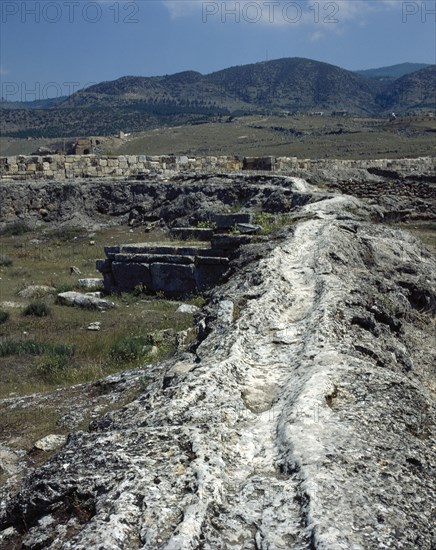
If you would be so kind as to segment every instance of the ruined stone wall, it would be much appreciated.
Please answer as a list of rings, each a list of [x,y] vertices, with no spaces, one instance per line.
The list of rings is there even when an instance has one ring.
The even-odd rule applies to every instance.
[[[436,174],[435,159],[428,157],[412,159],[343,160],[328,160],[298,159],[294,157],[269,157],[260,159],[243,157],[219,156],[192,157],[182,156],[157,156],[135,155],[97,157],[93,155],[52,155],[50,156],[22,156],[0,157],[0,180],[34,180],[39,179],[60,181],[84,178],[124,178],[157,172],[238,172],[250,167],[269,166],[274,173],[298,176],[304,176],[306,172],[330,172],[334,170],[365,170],[369,169],[406,172],[410,174]]]

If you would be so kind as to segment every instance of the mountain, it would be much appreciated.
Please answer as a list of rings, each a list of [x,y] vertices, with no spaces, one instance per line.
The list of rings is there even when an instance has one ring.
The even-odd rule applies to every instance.
[[[393,109],[401,113],[411,109],[432,108],[436,103],[431,94],[434,65],[395,80],[371,78],[329,64],[302,58],[286,58],[271,61],[232,67],[206,75],[193,71],[187,71],[171,75],[152,77],[127,76],[116,80],[96,84],[52,105],[37,109],[2,109],[2,133],[7,136],[22,137],[46,137],[111,134],[121,129],[128,132],[144,130],[157,127],[199,123],[230,115],[267,114],[345,111],[353,115],[376,116]],[[419,101],[419,89],[425,90],[425,99]],[[410,99],[404,100],[404,90],[410,90]]]
[[[222,109],[227,113],[244,112],[328,110],[345,109],[357,114],[369,114],[377,108],[374,99],[374,85],[370,80],[354,73],[329,64],[298,58],[286,58],[277,60],[229,68],[205,76],[195,72],[187,72],[161,77],[124,77],[115,81],[98,84],[76,93],[59,106],[65,108],[111,105],[115,102],[121,102],[157,114],[164,107],[190,108],[195,107]]]
[[[430,110],[435,108],[436,102],[436,65],[432,65],[411,74],[408,74],[392,82],[386,90],[377,97],[378,102],[383,109],[387,109],[400,113],[412,110]]]
[[[354,71],[358,74],[369,78],[384,79],[397,79],[408,74],[413,73],[420,70],[430,66],[429,64],[417,63],[402,63],[386,67],[364,70]]]

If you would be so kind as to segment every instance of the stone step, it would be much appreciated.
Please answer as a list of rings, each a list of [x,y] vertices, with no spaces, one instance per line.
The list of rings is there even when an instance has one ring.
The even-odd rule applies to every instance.
[[[193,227],[185,228],[181,228],[177,227],[170,230],[171,235],[176,238],[183,240],[189,240],[210,241],[213,236],[214,230],[210,228],[191,228]]]
[[[189,265],[190,264],[194,264],[195,260],[195,256],[179,255],[146,254],[129,254],[121,253],[119,254],[115,254],[113,259],[115,262],[134,263],[142,263],[147,264],[158,263],[181,264]]]
[[[220,265],[227,266],[229,263],[229,258],[227,257],[222,257],[216,256],[214,257],[210,256],[197,256],[195,259],[195,264],[198,265]]]
[[[249,235],[237,235],[219,234],[215,234],[211,241],[212,249],[218,250],[218,249],[226,251],[232,251],[238,248],[239,246],[253,242],[253,237]]]
[[[139,243],[137,244],[130,244],[115,246],[108,246],[104,249],[106,256],[110,259],[114,259],[116,254],[141,254],[177,255],[194,256],[198,255],[200,251],[205,250],[207,246],[199,246],[193,247],[185,246],[163,245],[148,243]]]

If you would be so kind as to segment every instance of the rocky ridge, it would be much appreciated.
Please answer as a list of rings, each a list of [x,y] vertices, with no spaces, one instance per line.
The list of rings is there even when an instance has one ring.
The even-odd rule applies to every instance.
[[[90,423],[89,430],[70,434],[66,446],[52,459],[25,479],[18,492],[6,484],[1,493],[0,548],[100,549],[285,549],[351,549],[385,548],[430,550],[434,545],[430,512],[435,503],[434,468],[434,330],[436,261],[412,235],[369,222],[376,212],[373,207],[349,196],[330,195],[302,205],[300,221],[261,251],[249,248],[238,260],[239,271],[224,285],[214,290],[200,325],[199,341],[193,350],[155,368],[152,381],[138,398],[122,409]]]

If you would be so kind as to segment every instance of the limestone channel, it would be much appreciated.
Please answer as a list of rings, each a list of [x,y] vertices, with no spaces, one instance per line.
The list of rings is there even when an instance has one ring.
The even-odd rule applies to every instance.
[[[436,312],[435,259],[411,234],[370,222],[374,207],[348,195],[334,195],[301,207],[301,219],[239,269],[231,279],[213,291],[203,324],[205,329],[196,349],[156,367],[154,380],[137,400],[91,424],[89,431],[70,434],[66,446],[47,463],[27,477],[16,492],[5,488],[1,494],[0,548],[98,549],[223,550],[280,550],[284,549],[363,550],[380,548],[430,550],[434,545],[430,513],[436,499],[434,472],[436,456],[432,430],[434,415],[434,316]],[[83,512],[69,505],[74,498]],[[112,377],[114,385],[123,375]]]

